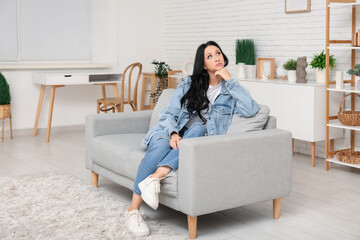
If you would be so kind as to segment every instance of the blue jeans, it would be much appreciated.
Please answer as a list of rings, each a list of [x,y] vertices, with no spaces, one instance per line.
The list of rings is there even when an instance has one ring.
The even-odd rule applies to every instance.
[[[176,150],[171,147],[169,143],[169,139],[167,134],[163,131],[158,131],[151,139],[146,153],[139,166],[134,184],[133,192],[138,195],[141,195],[141,192],[138,186],[138,184],[150,175],[154,173],[158,167],[164,166],[168,166],[172,169],[170,171],[178,169],[179,152],[179,148]],[[181,130],[179,134],[183,139],[196,137],[205,136],[206,131],[206,127],[201,124],[195,124],[188,129],[185,127]]]

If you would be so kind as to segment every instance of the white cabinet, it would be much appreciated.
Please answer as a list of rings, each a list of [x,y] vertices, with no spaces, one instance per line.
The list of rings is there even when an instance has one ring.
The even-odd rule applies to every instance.
[[[260,104],[269,106],[271,115],[277,117],[277,127],[283,129],[291,131],[293,138],[310,142],[312,142],[312,155],[314,155],[315,142],[325,140],[325,84],[320,84],[315,82],[311,82],[304,84],[289,83],[282,80],[271,80],[245,79],[238,82],[250,91],[251,96]],[[334,139],[343,137],[343,130],[336,129],[330,132],[330,138]],[[342,95],[334,93],[333,101],[338,102],[342,99]],[[336,114],[338,110],[338,105],[333,104],[334,108],[330,109],[331,114]],[[314,156],[312,158],[314,162]]]

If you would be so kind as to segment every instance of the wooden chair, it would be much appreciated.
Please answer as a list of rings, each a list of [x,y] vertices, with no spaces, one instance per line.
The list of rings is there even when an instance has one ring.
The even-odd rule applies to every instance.
[[[170,76],[178,73],[182,73],[182,71],[180,70],[171,70],[173,71],[168,71],[168,87],[169,89],[176,88],[175,85],[175,78]]]
[[[103,98],[97,100],[97,113],[100,113],[100,111],[107,112],[111,110],[114,112],[116,111],[119,112],[123,112],[124,110],[124,104],[129,104],[132,108],[133,112],[138,110],[137,103],[137,94],[138,84],[142,71],[142,64],[137,62],[130,65],[125,69],[122,78],[121,89],[121,93],[120,98],[107,98],[103,94]],[[138,71],[135,84],[133,95],[131,95],[131,88],[132,76],[133,70],[137,67],[139,71]],[[124,94],[125,82],[127,78],[127,71],[130,70],[128,76],[128,98],[126,99],[124,98]]]

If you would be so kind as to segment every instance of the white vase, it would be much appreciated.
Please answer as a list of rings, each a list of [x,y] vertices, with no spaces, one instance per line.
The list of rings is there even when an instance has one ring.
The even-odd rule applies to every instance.
[[[316,69],[316,82],[321,83],[325,83],[325,69],[321,70],[320,71],[317,67]]]
[[[240,79],[244,79],[246,78],[245,65],[244,63],[239,63],[237,64],[238,68],[237,78]]]
[[[246,78],[256,78],[256,65],[245,65]]]
[[[287,72],[288,82],[291,83],[296,83],[296,70],[288,70]]]

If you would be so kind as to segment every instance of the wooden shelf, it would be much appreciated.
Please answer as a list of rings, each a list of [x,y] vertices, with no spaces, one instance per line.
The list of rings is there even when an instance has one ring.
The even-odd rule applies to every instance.
[[[326,125],[329,127],[338,128],[351,130],[360,131],[360,126],[348,126],[344,125],[337,119],[335,120],[331,120],[328,122],[330,123]]]
[[[360,88],[355,87],[351,86],[344,86],[344,88],[338,89],[337,90],[336,86],[331,86],[326,90],[336,92],[352,93],[359,93],[360,95]]]
[[[355,164],[345,163],[340,161],[339,162],[335,156],[334,158],[332,158],[326,159],[326,161],[338,164],[347,166],[356,168],[360,168],[360,164]]]

